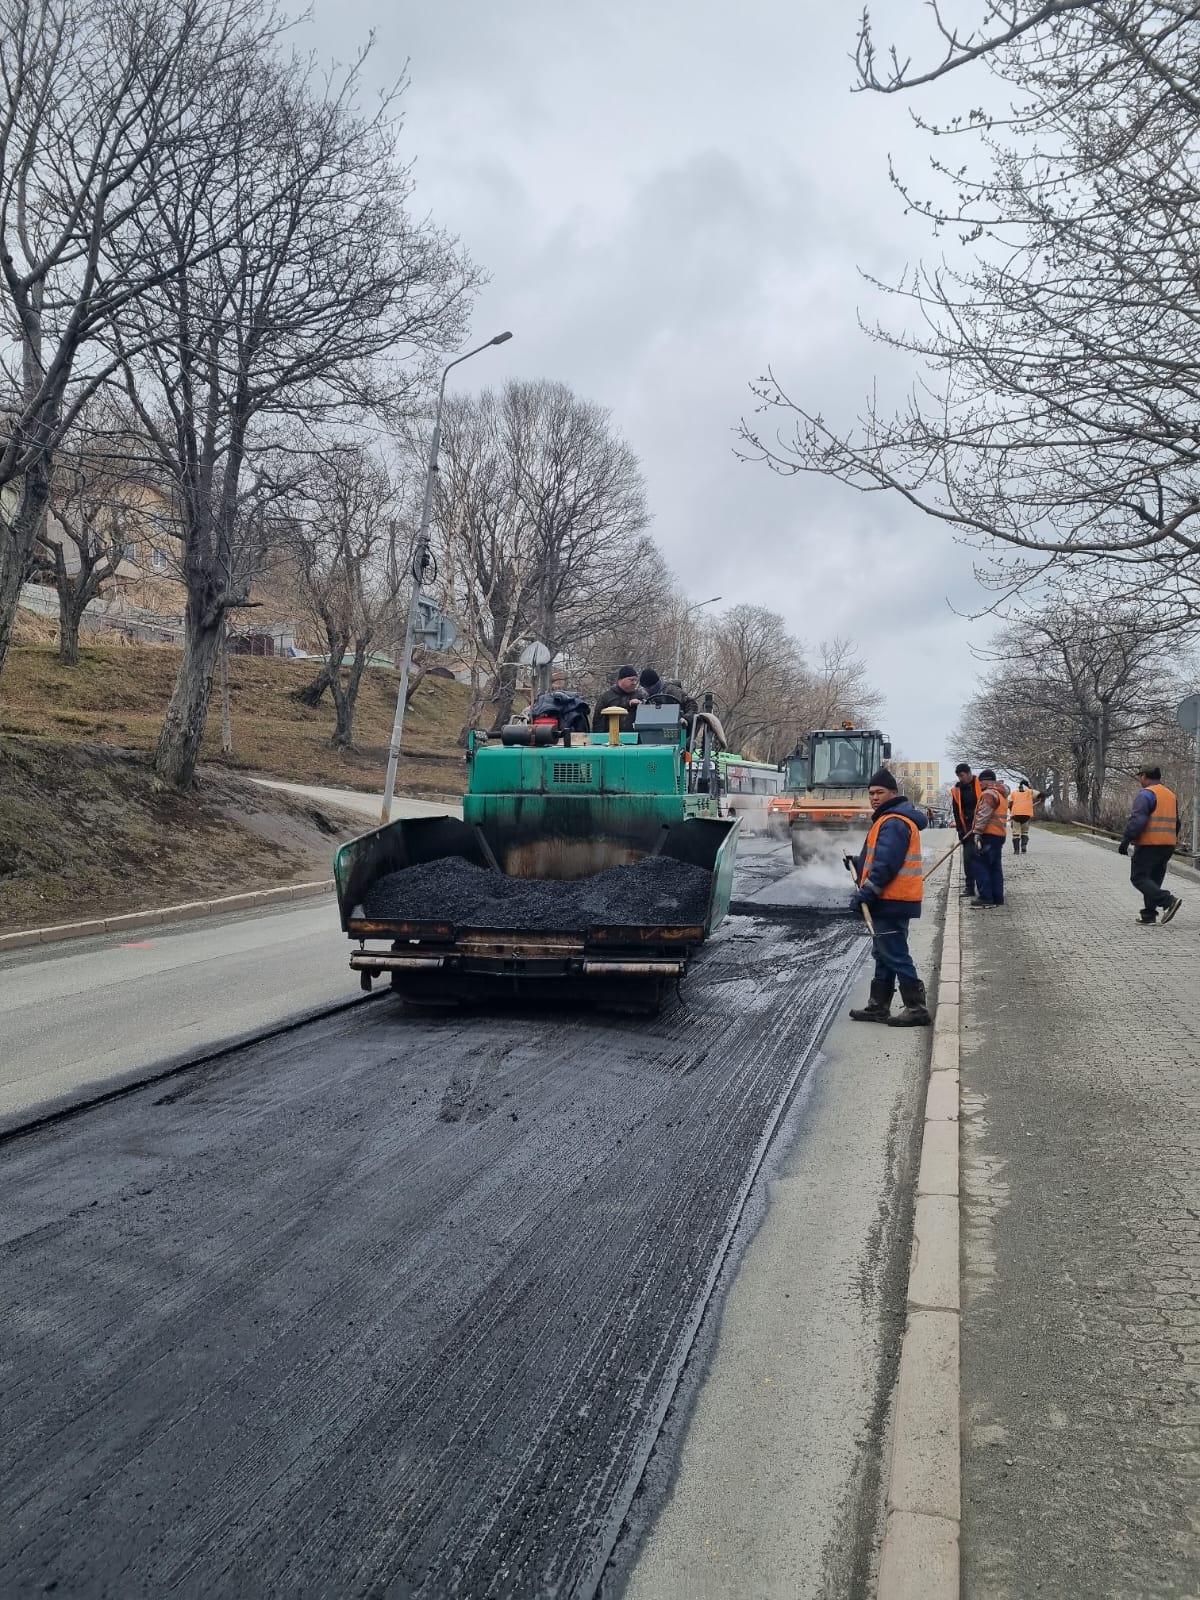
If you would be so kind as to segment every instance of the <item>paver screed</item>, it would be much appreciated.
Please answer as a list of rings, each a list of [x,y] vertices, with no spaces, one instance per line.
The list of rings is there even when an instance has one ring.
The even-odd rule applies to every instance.
[[[1200,895],[1178,878],[1185,909],[1169,927],[1138,928],[1126,861],[1095,846],[1035,829],[1028,857],[1006,859],[1007,907],[963,914],[963,1594],[969,1598],[1200,1595],[1200,934]]]

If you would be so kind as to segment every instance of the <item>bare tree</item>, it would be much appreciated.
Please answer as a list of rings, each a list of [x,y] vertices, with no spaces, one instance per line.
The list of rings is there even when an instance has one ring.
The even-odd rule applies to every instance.
[[[881,708],[882,696],[869,685],[866,665],[852,641],[840,635],[818,645],[816,662],[808,666],[805,675],[801,724],[808,729],[830,728],[847,719],[859,726],[875,718]]]
[[[520,654],[528,643],[539,639],[554,657],[576,654],[579,645],[638,613],[640,586],[658,581],[662,563],[652,543],[642,535],[648,518],[637,459],[614,431],[607,413],[557,383],[511,383],[497,392],[454,400],[446,407],[436,509],[444,602],[453,612],[473,661],[474,689],[467,727],[490,705],[492,727],[503,725],[512,712]]]
[[[529,533],[536,584],[536,611],[531,623],[536,636],[556,658],[583,637],[629,616],[633,589],[660,561],[652,542],[640,537],[649,520],[640,468],[635,454],[613,429],[608,411],[576,396],[564,384],[544,382],[508,385],[505,393],[518,494]],[[549,665],[542,686],[549,687]]]
[[[48,515],[43,521],[35,554],[38,569],[54,582],[59,602],[59,658],[65,665],[78,665],[80,627],[86,607],[115,581],[139,520],[125,455],[112,452],[112,436],[100,426],[92,427],[84,419],[58,448],[52,476]]]
[[[806,676],[800,645],[788,632],[783,617],[762,606],[737,605],[715,620],[710,685],[730,746],[747,754],[777,760],[795,741],[796,716]]]
[[[1144,627],[1135,609],[1112,602],[1082,601],[1067,592],[1009,625],[990,654],[998,664],[969,705],[958,737],[968,757],[1000,763],[1025,774],[1066,801],[1069,795],[1090,821],[1099,822],[1110,773],[1129,768],[1142,754],[1146,740],[1158,740],[1173,723],[1172,709],[1182,689],[1176,670],[1178,646]]]
[[[1030,554],[1007,578],[1017,586],[1054,564],[1093,573],[1141,609],[1146,624],[1171,630],[1200,615],[1200,459],[1196,423],[1200,176],[1196,123],[1200,92],[1200,12],[1169,0],[1062,0],[1045,4],[989,0],[979,34],[960,37],[935,5],[942,49],[928,69],[915,68],[898,48],[884,70],[866,18],[858,47],[862,86],[896,93],[983,61],[1007,106],[991,115],[973,109],[932,130],[955,153],[935,164],[941,198],[925,199],[897,178],[904,204],[960,240],[960,256],[879,287],[906,313],[911,326],[877,325],[875,337],[918,358],[923,376],[906,403],[894,412],[871,401],[857,427],[836,426],[769,374],[754,387],[769,422],[743,425],[743,449],[780,471],[825,473],[866,491],[890,490],[967,539]],[[975,162],[956,148],[964,139],[979,143]]]
[[[424,359],[457,339],[476,274],[451,240],[407,212],[412,177],[394,156],[400,131],[393,100],[365,117],[357,112],[358,69],[317,85],[302,63],[261,57],[210,107],[208,123],[219,130],[206,154],[210,173],[199,187],[159,186],[145,227],[176,274],[130,307],[118,330],[127,391],[174,487],[181,512],[181,568],[187,589],[183,658],[154,758],[158,774],[177,787],[190,784],[203,733],[224,617],[244,602],[270,536],[272,503],[291,483],[287,441],[331,418],[402,405],[425,379]],[[231,239],[195,261],[195,237]]]
[[[162,256],[142,223],[153,196],[165,182],[183,191],[195,177],[195,144],[217,81],[274,36],[278,23],[253,0],[0,0],[0,312],[7,330],[0,384],[0,520],[0,670],[7,650],[20,587],[43,529],[57,446],[90,396],[115,370],[112,352],[103,348],[116,318],[208,244],[194,235],[183,258]]]
[[[382,459],[365,447],[331,446],[314,459],[304,479],[302,494],[294,496],[289,542],[294,556],[301,597],[325,642],[325,661],[319,681],[329,690],[335,706],[335,726],[330,742],[338,748],[351,748],[358,694],[371,653],[382,640],[392,638],[401,627],[400,600],[412,579],[409,571],[414,541],[411,520],[405,518],[397,486]]]

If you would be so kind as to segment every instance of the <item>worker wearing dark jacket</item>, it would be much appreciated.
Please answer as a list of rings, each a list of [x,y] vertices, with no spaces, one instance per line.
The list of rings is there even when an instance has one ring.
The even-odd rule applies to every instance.
[[[1161,782],[1161,770],[1155,766],[1147,766],[1138,772],[1139,786],[1119,849],[1122,855],[1132,854],[1130,875],[1134,888],[1143,895],[1144,907],[1137,920],[1145,926],[1155,923],[1161,909],[1163,923],[1172,921],[1183,901],[1162,888],[1166,870],[1177,843],[1179,822],[1177,796]]]
[[[961,843],[964,874],[963,896],[973,896],[976,892],[975,864],[976,856],[976,843],[972,830],[975,812],[981,791],[979,780],[973,776],[969,763],[961,762],[955,768],[956,781],[950,791],[954,824]]]
[[[593,731],[608,732],[608,725],[603,715],[605,709],[620,706],[625,713],[619,731],[627,732],[632,731],[637,706],[645,701],[645,697],[640,688],[638,670],[633,666],[625,663],[617,669],[613,684],[602,693],[598,699],[592,721]]]
[[[896,1026],[917,1026],[930,1024],[924,985],[920,982],[908,945],[909,923],[921,914],[923,894],[923,869],[920,833],[926,826],[925,814],[899,793],[896,778],[883,768],[871,777],[867,791],[874,814],[862,853],[854,859],[857,887],[850,903],[855,910],[866,906],[873,922],[875,967],[868,1006],[850,1011],[852,1019]],[[897,982],[901,992],[902,1010],[894,1018],[890,1013]]]

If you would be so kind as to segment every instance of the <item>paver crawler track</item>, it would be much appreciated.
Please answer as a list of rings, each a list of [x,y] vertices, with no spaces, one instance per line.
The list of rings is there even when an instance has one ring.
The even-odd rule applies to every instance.
[[[0,1593],[80,1595],[585,1595],[594,1591],[650,1448],[764,1146],[863,948],[846,923],[804,933],[733,918],[708,950],[687,995],[651,1025],[558,1015],[402,1023],[388,1001],[249,1048],[170,1087],[151,1088],[10,1145],[0,1183],[0,1293],[15,1312],[6,1341],[6,1428],[0,1444]]]

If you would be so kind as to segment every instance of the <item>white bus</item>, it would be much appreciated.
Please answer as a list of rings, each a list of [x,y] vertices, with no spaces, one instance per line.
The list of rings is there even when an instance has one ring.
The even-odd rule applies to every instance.
[[[770,799],[783,791],[785,775],[777,766],[752,760],[729,752],[723,752],[718,757],[722,814],[740,817],[746,833],[767,833],[767,809]]]

